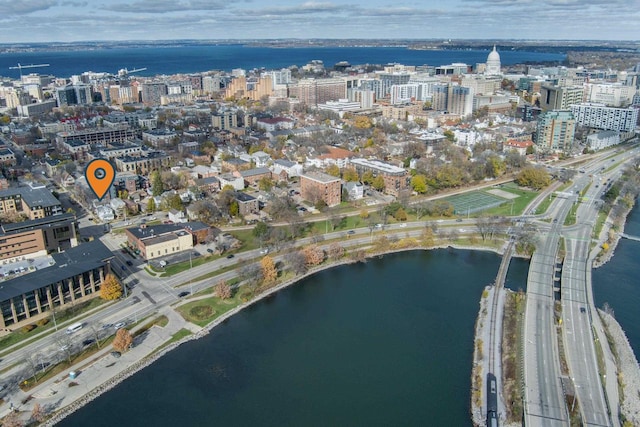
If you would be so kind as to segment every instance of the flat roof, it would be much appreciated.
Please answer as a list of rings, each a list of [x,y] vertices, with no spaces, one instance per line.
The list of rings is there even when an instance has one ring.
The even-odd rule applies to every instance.
[[[329,183],[337,181],[339,182],[340,178],[336,177],[320,172],[308,172],[301,175],[302,177],[323,183]]]
[[[51,255],[55,262],[52,266],[9,280],[0,283],[0,301],[4,301],[23,294],[75,276],[105,265],[106,262],[114,257],[113,253],[99,240],[96,240],[68,249],[64,252]]]
[[[66,213],[64,214],[56,215],[38,219],[24,221],[17,223],[10,223],[0,225],[1,234],[20,232],[30,229],[50,227],[59,223],[76,220],[75,214]]]
[[[398,175],[406,173],[405,169],[383,162],[379,160],[369,160],[360,158],[358,159],[352,159],[350,163],[374,169],[383,173],[389,174]]]

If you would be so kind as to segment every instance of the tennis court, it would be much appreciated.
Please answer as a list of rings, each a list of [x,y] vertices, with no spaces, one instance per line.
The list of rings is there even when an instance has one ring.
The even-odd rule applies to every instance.
[[[498,206],[510,200],[481,191],[473,191],[475,192],[466,193],[452,196],[445,199],[453,205],[456,214],[461,215],[478,212]]]

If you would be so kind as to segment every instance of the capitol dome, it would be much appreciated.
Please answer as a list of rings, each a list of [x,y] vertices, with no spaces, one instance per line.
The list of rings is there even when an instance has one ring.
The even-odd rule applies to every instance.
[[[496,49],[496,46],[494,45],[493,50],[489,54],[487,58],[486,65],[486,70],[485,74],[490,75],[499,75],[501,72],[501,63],[500,56]]]

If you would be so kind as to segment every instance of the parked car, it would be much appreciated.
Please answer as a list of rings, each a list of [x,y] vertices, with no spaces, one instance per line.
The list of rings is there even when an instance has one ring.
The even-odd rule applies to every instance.
[[[349,235],[351,235],[355,234],[355,231],[354,230],[350,230],[346,233]]]
[[[214,252],[211,248],[207,248],[207,252],[209,253],[213,253]]]
[[[132,266],[133,265],[132,261],[128,260],[127,259],[126,263],[128,266]]]
[[[122,357],[121,356],[121,353],[118,351],[113,351],[110,353],[113,357],[118,358]]]
[[[230,259],[234,258],[234,254],[230,254],[225,258]]]
[[[82,343],[83,346],[87,346],[92,344],[96,341],[93,339],[87,339],[82,342]]]

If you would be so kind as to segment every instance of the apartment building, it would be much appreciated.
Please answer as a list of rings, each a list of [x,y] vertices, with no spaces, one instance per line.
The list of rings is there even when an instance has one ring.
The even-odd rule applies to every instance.
[[[329,207],[338,205],[341,201],[341,182],[339,178],[320,172],[308,172],[300,175],[300,190],[302,198],[315,204],[321,199]]]

